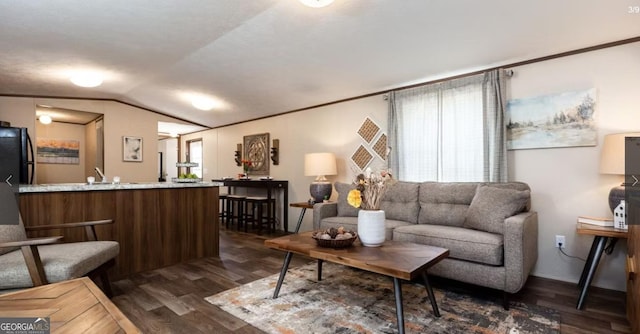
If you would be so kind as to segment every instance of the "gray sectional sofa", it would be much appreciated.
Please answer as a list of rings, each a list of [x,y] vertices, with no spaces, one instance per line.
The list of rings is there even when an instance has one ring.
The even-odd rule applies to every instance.
[[[450,249],[450,256],[430,269],[429,274],[504,291],[504,306],[508,309],[508,295],[521,290],[537,260],[538,219],[536,211],[530,211],[530,190],[527,184],[518,182],[498,183],[446,183],[430,182],[416,183],[400,181],[389,187],[382,200],[381,208],[386,213],[386,239],[426,244]],[[343,226],[357,231],[357,209],[350,206],[346,201],[347,194],[354,185],[335,183],[338,198],[337,202],[315,204],[313,224],[315,230]]]

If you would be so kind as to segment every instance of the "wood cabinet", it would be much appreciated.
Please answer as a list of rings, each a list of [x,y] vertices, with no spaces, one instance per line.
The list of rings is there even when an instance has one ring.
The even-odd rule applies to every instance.
[[[134,273],[158,268],[197,258],[219,255],[218,210],[218,187],[191,187],[187,188],[107,190],[103,191],[73,191],[21,193],[19,203],[22,216],[26,226],[60,224],[81,221],[108,219],[113,219],[115,223],[95,228],[99,240],[114,240],[120,243],[120,253],[116,260],[116,266],[109,271],[111,279],[120,279]],[[34,237],[56,235],[64,235],[64,242],[85,241],[84,229],[65,229],[39,232],[29,236]]]

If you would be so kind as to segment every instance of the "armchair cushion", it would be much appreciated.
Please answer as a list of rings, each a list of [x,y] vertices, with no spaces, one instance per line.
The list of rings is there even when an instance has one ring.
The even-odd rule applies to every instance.
[[[10,225],[0,224],[0,243],[15,241],[22,241],[27,238],[23,224],[20,218],[19,224],[15,225]],[[19,249],[19,247],[4,247],[0,249],[0,255],[2,255]]]
[[[464,223],[464,227],[483,231],[493,233],[503,234],[505,219],[523,211],[526,207],[530,197],[530,190],[524,190],[522,191],[513,189],[492,187],[490,186],[479,186],[473,199],[468,209]]]
[[[81,277],[118,255],[119,251],[119,244],[114,241],[93,241],[39,246],[38,249],[47,281],[51,283]],[[0,256],[0,278],[0,289],[28,288],[33,286],[22,252],[18,250]]]
[[[16,241],[22,241],[27,238],[22,221],[17,212],[17,205],[15,205],[15,212],[0,212],[0,243]],[[9,206],[13,207],[16,199],[14,194],[10,187],[6,183],[2,182],[0,185],[0,202],[10,204]],[[19,247],[5,247],[0,249],[0,255],[19,249]]]

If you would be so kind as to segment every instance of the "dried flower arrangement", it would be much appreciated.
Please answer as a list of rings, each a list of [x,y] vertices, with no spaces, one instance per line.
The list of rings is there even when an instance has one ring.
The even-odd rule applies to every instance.
[[[392,177],[391,173],[389,169],[385,169],[375,173],[369,168],[367,168],[364,173],[358,174],[354,183],[357,187],[348,193],[347,201],[351,206],[365,210],[379,210],[381,200],[388,186],[395,182]]]

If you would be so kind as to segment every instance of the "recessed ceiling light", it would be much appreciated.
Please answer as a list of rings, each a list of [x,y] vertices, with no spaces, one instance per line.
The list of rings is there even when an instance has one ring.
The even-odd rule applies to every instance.
[[[48,115],[44,114],[39,117],[40,124],[41,123],[46,125],[52,123],[52,118]]]
[[[327,6],[331,4],[334,0],[299,0],[301,3],[307,6],[315,8],[319,8]]]
[[[70,78],[70,81],[74,84],[81,87],[88,87],[86,88],[96,87],[102,84],[103,80],[102,75],[95,73],[84,72],[86,73],[80,73],[75,75]]]

